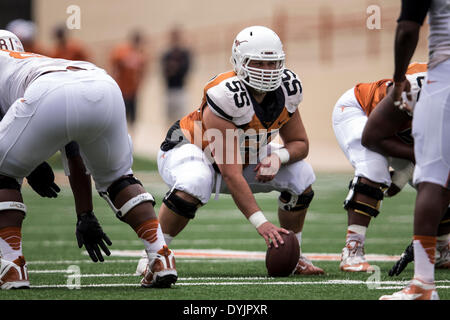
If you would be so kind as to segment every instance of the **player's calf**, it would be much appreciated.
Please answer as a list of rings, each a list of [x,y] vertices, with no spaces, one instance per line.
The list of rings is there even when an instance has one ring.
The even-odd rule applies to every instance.
[[[384,195],[385,187],[381,184],[362,177],[354,177],[349,185],[349,192],[344,202],[344,207],[348,212],[349,218],[347,234],[345,247],[342,249],[340,268],[342,271],[353,272],[372,272],[373,269],[365,258],[364,246],[366,230],[371,219],[377,217]]]
[[[29,288],[29,282],[26,264],[22,252],[22,248],[21,229],[22,221],[26,215],[26,207],[23,203],[19,184],[15,179],[0,175],[0,251],[1,255],[0,274],[0,289],[23,288]]]
[[[306,211],[312,201],[314,196],[314,192],[311,187],[308,187],[303,194],[297,195],[287,191],[282,191],[278,199],[279,209],[279,218],[281,227],[294,231],[300,245],[301,243],[301,237]],[[300,256],[293,274],[298,275],[320,275],[325,273],[322,269],[312,264],[301,252],[301,247],[299,245]]]
[[[153,208],[155,202],[153,196],[146,192],[140,181],[130,175],[122,177],[113,183],[107,190],[108,191],[99,193],[108,203],[119,219],[129,224],[144,243],[148,259],[148,264],[146,269],[144,278],[141,283],[143,287],[168,287],[177,280],[177,275],[175,265],[175,260],[171,251],[167,248],[160,225]]]

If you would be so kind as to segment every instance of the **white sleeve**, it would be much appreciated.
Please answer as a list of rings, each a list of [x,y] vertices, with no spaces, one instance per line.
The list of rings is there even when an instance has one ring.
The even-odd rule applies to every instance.
[[[301,81],[297,75],[292,71],[288,69],[285,69],[283,76],[282,88],[286,98],[286,102],[285,102],[288,112],[292,113],[296,111],[303,98],[303,90]]]

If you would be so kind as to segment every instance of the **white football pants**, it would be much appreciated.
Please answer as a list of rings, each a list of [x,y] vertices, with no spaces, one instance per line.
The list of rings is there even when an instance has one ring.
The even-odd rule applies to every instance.
[[[450,59],[439,64],[434,68],[428,71],[426,80],[422,88],[419,100],[415,107],[413,119],[413,135],[415,143],[415,151],[416,165],[414,175],[414,183],[429,182],[437,184],[450,189],[450,98]]]
[[[39,76],[26,90],[23,98],[17,100],[9,109],[0,123],[0,174],[15,178],[20,182],[36,167],[70,142],[75,141],[79,144],[83,159],[95,182],[97,190],[104,192],[111,183],[123,175],[132,173],[132,145],[127,130],[124,104],[121,92],[115,81],[102,70],[54,72]]]
[[[230,194],[225,183],[221,181],[220,175],[216,173],[204,153],[200,148],[193,144],[188,143],[165,152],[160,150],[157,159],[159,173],[169,188],[182,191],[196,198],[204,204],[208,202],[211,196],[212,192]],[[294,194],[299,195],[303,193],[308,187],[314,183],[315,177],[312,167],[306,161],[299,161],[294,163],[282,166],[273,180],[263,183],[255,180],[256,172],[253,171],[257,164],[248,165],[243,171],[243,175],[250,187],[253,193],[277,191],[289,191]],[[270,143],[269,148],[280,148],[281,146],[274,143]]]
[[[390,186],[391,182],[391,177],[389,171],[390,164],[395,169],[403,169],[410,161],[403,159],[386,157],[368,149],[361,144],[361,140],[363,131],[368,118],[361,106],[359,104],[354,93],[354,87],[345,92],[336,103],[332,115],[332,122],[335,135],[340,147],[355,170],[355,176],[366,178],[374,182]]]

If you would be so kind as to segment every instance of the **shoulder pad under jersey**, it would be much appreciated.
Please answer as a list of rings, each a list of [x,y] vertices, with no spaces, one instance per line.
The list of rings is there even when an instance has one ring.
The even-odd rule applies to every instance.
[[[302,101],[303,97],[303,91],[301,82],[297,75],[292,71],[286,68],[283,73],[282,82],[281,86],[286,98],[285,104],[288,112],[292,113],[296,111],[300,102]]]
[[[205,92],[207,103],[213,112],[213,113],[222,118],[239,125],[250,122],[254,113],[251,98],[250,100],[250,95],[245,86],[234,73],[230,76],[226,77],[227,74],[222,74],[213,79],[207,86]]]

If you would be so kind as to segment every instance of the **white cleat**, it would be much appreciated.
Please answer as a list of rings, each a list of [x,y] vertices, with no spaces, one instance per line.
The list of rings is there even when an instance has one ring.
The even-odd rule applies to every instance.
[[[316,266],[314,266],[312,262],[308,259],[305,256],[301,255],[295,269],[293,273],[295,275],[320,275],[325,274],[324,270]]]
[[[427,283],[421,280],[414,278],[409,284],[409,285],[402,290],[394,293],[391,295],[384,295],[379,298],[379,300],[439,300],[439,297],[435,287],[434,283]]]
[[[147,266],[149,263],[148,255],[147,254],[145,250],[143,250],[142,253],[141,258],[139,259],[135,274],[135,275],[144,276],[147,268]]]
[[[356,240],[352,240],[347,242],[345,247],[342,250],[340,268],[340,270],[347,272],[373,272],[374,270],[372,266],[366,261],[364,254],[364,248],[361,242]]]
[[[176,282],[178,277],[177,272],[175,268],[175,259],[173,254],[171,250],[167,246],[163,246],[163,248],[156,253],[149,253],[149,258],[150,262],[147,266],[144,277],[141,281],[141,286],[147,288],[170,288],[172,284]]]
[[[28,276],[27,267],[25,260],[23,256],[19,256],[18,258],[13,261],[9,261],[4,259],[0,259],[1,263],[0,270],[0,288],[5,290],[12,289],[28,289],[30,285]]]

